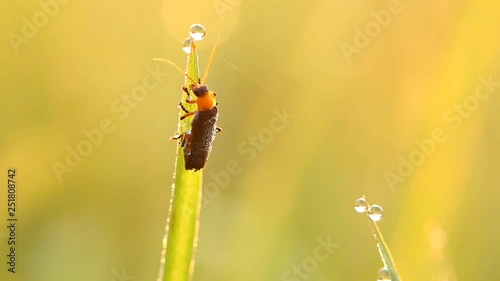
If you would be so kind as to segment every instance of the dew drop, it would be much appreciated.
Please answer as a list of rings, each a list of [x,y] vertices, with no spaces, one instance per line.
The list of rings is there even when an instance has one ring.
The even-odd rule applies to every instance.
[[[385,267],[384,267],[380,269],[377,274],[377,281],[391,281],[391,277],[389,272],[387,268]]]
[[[369,216],[372,221],[379,221],[382,219],[383,213],[383,209],[379,205],[373,204],[375,205],[371,205],[368,209]]]
[[[190,28],[190,37],[197,41],[202,40],[205,36],[206,32],[204,27],[200,24],[192,24]]]
[[[184,40],[182,44],[182,48],[185,53],[189,54],[191,53],[191,49],[190,42],[191,38],[188,38]]]
[[[355,201],[355,205],[354,208],[356,212],[360,213],[364,213],[366,210],[366,201],[364,197],[360,198]]]

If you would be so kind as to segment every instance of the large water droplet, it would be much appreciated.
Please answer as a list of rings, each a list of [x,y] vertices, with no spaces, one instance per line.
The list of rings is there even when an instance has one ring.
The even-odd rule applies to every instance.
[[[200,24],[192,24],[190,28],[190,37],[197,41],[202,40],[205,36],[206,32],[204,27]]]
[[[364,197],[363,197],[361,198],[360,198],[355,201],[355,205],[354,208],[356,212],[361,213],[365,212],[366,210],[366,201]]]
[[[380,269],[377,274],[377,281],[391,281],[391,277],[389,272],[387,268],[385,267],[384,267]]]
[[[191,53],[191,49],[190,42],[191,38],[188,38],[184,40],[182,44],[182,48],[185,53],[189,54]]]
[[[383,209],[379,205],[373,204],[375,205],[371,205],[368,210],[369,216],[372,221],[379,221],[382,219],[383,213]]]

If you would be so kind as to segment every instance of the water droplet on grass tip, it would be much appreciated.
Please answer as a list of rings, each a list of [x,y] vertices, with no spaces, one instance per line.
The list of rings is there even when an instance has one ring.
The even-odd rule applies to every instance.
[[[375,205],[371,205],[368,209],[369,216],[372,221],[379,221],[382,219],[383,213],[383,209],[379,205],[373,204]]]
[[[184,40],[182,44],[182,48],[185,53],[189,54],[191,53],[191,49],[190,42],[191,38],[188,38]]]
[[[377,281],[391,281],[391,277],[389,272],[387,268],[384,267],[380,269],[377,274]]]
[[[202,40],[205,36],[206,32],[204,27],[200,24],[192,24],[190,28],[190,37],[197,41]]]
[[[366,210],[366,201],[364,197],[360,198],[355,201],[355,205],[354,208],[356,212],[361,213],[365,212]]]

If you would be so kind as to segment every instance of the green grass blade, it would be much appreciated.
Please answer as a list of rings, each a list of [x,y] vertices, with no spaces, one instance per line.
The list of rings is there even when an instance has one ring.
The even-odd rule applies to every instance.
[[[376,240],[379,253],[384,265],[388,270],[391,276],[391,281],[402,281],[396,269],[395,263],[388,246],[385,241],[381,232],[376,222],[369,219],[375,239]]]
[[[198,236],[199,220],[202,192],[202,170],[195,172],[191,170],[185,170],[184,155],[183,149],[178,142],[174,180],[172,187],[172,194],[165,236],[163,242],[163,247],[160,271],[158,281],[188,281],[191,279],[194,267],[194,260]],[[187,59],[186,73],[195,81],[198,81],[199,75],[198,59],[194,41],[191,46],[192,50]],[[178,121],[178,133],[184,133],[190,130],[193,116]],[[190,104],[186,103],[186,95],[183,91],[181,101],[184,107],[189,111],[196,111],[196,104]],[[193,84],[186,76],[184,85]],[[180,115],[185,114],[180,109]]]
[[[391,277],[391,281],[402,281],[397,271],[395,263],[389,248],[376,222],[370,219],[369,215],[368,210],[370,206],[364,195],[363,197],[366,203],[366,212],[367,216],[372,228],[373,234],[377,244],[378,251],[385,268],[387,268]]]

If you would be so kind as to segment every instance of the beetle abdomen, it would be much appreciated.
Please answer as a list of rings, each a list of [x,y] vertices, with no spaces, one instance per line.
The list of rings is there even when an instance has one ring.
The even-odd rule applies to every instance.
[[[215,140],[216,130],[216,123],[218,116],[218,107],[213,107],[212,109],[205,111],[196,111],[192,124],[190,149],[189,153],[185,153],[185,170],[194,170],[196,171],[204,168],[212,148],[213,141]]]

